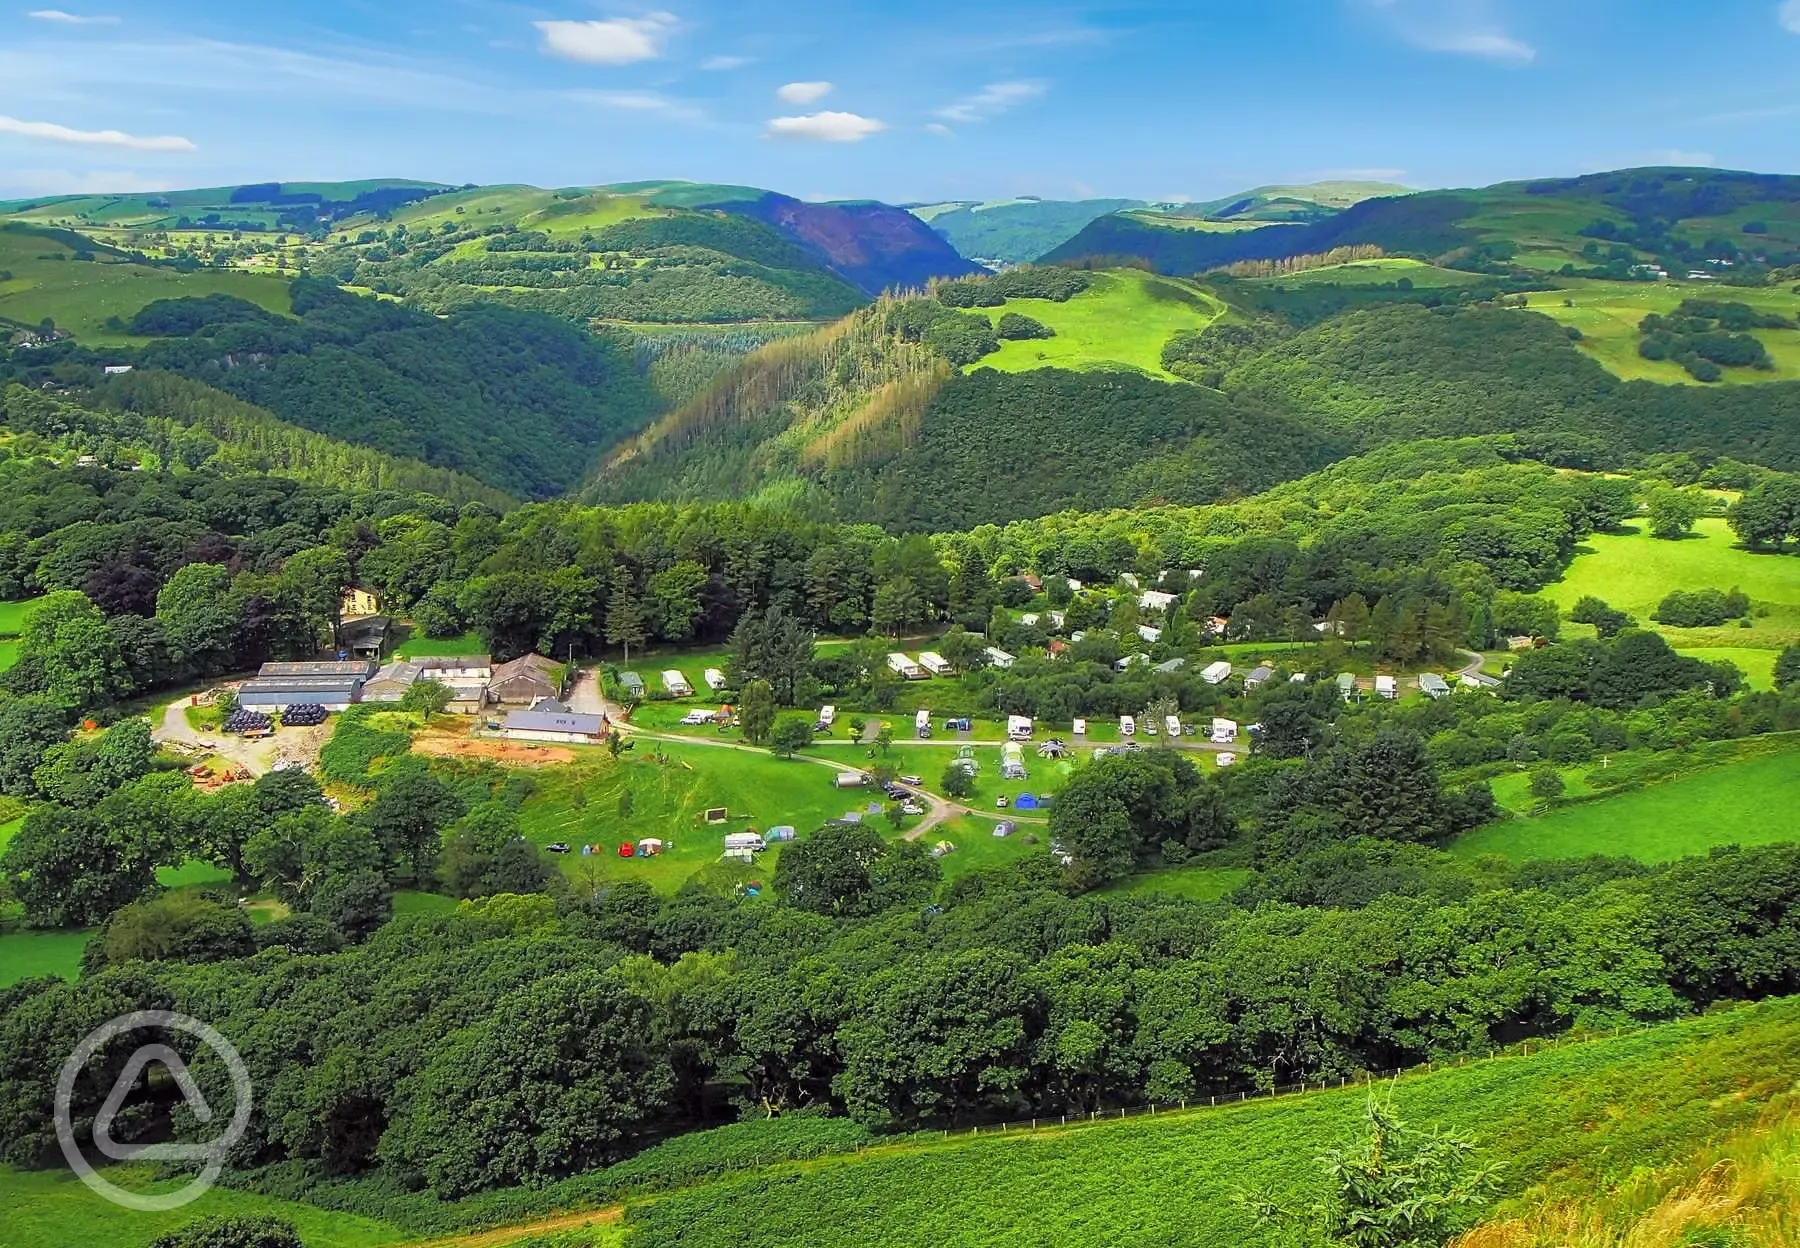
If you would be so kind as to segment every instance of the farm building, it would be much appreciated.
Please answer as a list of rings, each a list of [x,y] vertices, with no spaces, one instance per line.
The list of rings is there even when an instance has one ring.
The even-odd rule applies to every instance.
[[[1000,670],[1006,670],[1011,668],[1016,660],[1014,655],[994,647],[987,647],[984,652],[986,658],[990,666]]]
[[[504,705],[528,706],[542,698],[559,696],[561,689],[562,670],[560,665],[541,655],[528,654],[494,668],[488,692],[491,701]]]
[[[1239,734],[1239,726],[1237,722],[1229,719],[1214,717],[1211,723],[1210,740],[1216,744],[1228,744],[1236,741]]]
[[[1268,683],[1275,676],[1272,668],[1266,665],[1259,665],[1245,676],[1245,688],[1249,690],[1258,688]]]
[[[927,678],[928,674],[922,666],[901,652],[893,652],[887,655],[887,664],[891,671],[906,680],[922,680]]]
[[[257,679],[280,677],[357,677],[366,681],[375,674],[378,664],[361,659],[344,661],[334,660],[283,662],[271,662],[263,664],[259,670]]]
[[[1204,668],[1201,674],[1201,680],[1210,685],[1220,685],[1232,675],[1232,665],[1225,661],[1217,661]]]
[[[344,620],[339,629],[339,639],[343,648],[359,658],[378,660],[386,648],[391,622],[388,616],[372,615],[356,619]]]
[[[1385,699],[1392,700],[1398,698],[1398,686],[1396,677],[1389,675],[1376,675],[1375,680],[1375,691],[1378,696]]]
[[[935,676],[949,676],[954,674],[954,668],[940,655],[934,652],[926,651],[919,654],[918,659],[919,665]]]
[[[381,668],[364,686],[362,700],[368,702],[399,702],[422,676],[421,669],[415,664],[403,661],[394,661]]]
[[[1336,677],[1336,682],[1340,695],[1346,703],[1353,701],[1356,695],[1356,680],[1354,675],[1350,673],[1341,673]]]
[[[1439,675],[1431,673],[1420,674],[1418,684],[1422,693],[1429,698],[1435,700],[1448,696],[1451,691],[1447,682]]]
[[[1137,600],[1139,608],[1146,611],[1165,612],[1177,601],[1177,596],[1163,591],[1147,590],[1139,594]]]
[[[666,669],[661,674],[661,682],[666,692],[675,697],[687,697],[692,695],[693,688],[684,675],[678,669]]]
[[[281,711],[291,706],[316,705],[338,712],[360,701],[365,682],[365,677],[350,675],[322,675],[318,676],[286,676],[258,677],[244,683],[236,693],[239,708],[261,712]]]
[[[576,744],[596,744],[604,738],[606,727],[605,716],[573,712],[550,699],[541,705],[511,712],[502,723],[502,732],[511,739]]]
[[[636,700],[641,699],[646,694],[646,686],[641,676],[635,672],[627,671],[619,673],[618,682],[627,697]]]
[[[410,660],[420,671],[423,678],[453,685],[479,682],[484,685],[493,677],[493,664],[489,655],[478,655],[422,657]]]

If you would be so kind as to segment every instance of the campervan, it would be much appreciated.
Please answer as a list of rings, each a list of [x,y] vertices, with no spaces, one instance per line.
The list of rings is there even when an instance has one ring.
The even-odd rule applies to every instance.
[[[1029,740],[1033,732],[1033,721],[1028,717],[1016,715],[1010,715],[1007,722],[1007,731],[1008,739],[1016,742]]]

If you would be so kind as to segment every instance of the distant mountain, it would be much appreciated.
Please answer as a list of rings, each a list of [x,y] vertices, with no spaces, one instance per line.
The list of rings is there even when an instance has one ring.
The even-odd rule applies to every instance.
[[[715,205],[720,210],[766,222],[816,254],[833,273],[872,295],[888,290],[922,287],[933,278],[965,276],[984,272],[909,212],[880,203],[812,204],[768,191],[755,199],[723,201]]]
[[[1076,235],[1090,221],[1121,210],[1149,207],[1145,201],[1122,199],[1060,201],[1023,198],[996,202],[964,201],[912,207],[911,211],[967,259],[1019,264],[1035,259]]]
[[[1488,272],[1512,266],[1549,274],[1568,266],[1620,275],[1636,262],[1694,266],[1710,260],[1784,266],[1800,261],[1800,177],[1699,169],[1650,168],[1559,179],[1506,183],[1483,189],[1438,191],[1366,199],[1311,224],[1273,224],[1227,229],[1228,221],[1208,219],[1199,227],[1172,214],[1137,212],[1100,218],[1042,258],[1048,264],[1100,258],[1138,260],[1166,273],[1189,274],[1237,262],[1319,254],[1344,246],[1374,244],[1393,254],[1454,262]]]

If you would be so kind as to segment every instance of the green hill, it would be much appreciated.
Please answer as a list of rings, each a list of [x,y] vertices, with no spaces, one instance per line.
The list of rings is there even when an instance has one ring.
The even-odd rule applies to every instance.
[[[1658,264],[1681,280],[1694,271],[1721,278],[1748,269],[1780,268],[1800,260],[1800,177],[1698,169],[1633,169],[1576,178],[1507,183],[1483,189],[1424,192],[1366,199],[1314,224],[1286,224],[1232,234],[1162,228],[1143,213],[1101,218],[1043,257],[1051,263],[1092,256],[1137,258],[1166,273],[1193,273],[1241,261],[1319,254],[1343,246],[1375,244],[1392,254],[1445,259],[1483,271],[1559,272],[1566,268],[1626,277],[1634,264]]]
[[[1052,250],[1099,217],[1124,210],[1148,206],[1143,201],[1122,199],[1095,199],[1076,201],[1057,201],[1025,198],[992,202],[959,202],[915,207],[911,210],[967,258],[1016,264],[1028,262]]]

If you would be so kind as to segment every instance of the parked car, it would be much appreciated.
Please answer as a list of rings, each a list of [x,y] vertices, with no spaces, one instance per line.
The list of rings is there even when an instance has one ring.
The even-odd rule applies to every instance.
[[[924,814],[924,808],[917,803],[909,800],[904,802],[901,808],[903,814],[910,816],[916,816]]]
[[[918,787],[922,787],[924,783],[923,777],[915,775],[908,775],[899,777],[900,783],[907,785]]]
[[[996,809],[1004,809],[1008,807],[1008,799],[1006,795],[1002,794],[996,798]]]
[[[569,844],[565,842],[554,842],[545,847],[548,852],[559,854],[566,854],[572,851]]]

